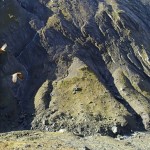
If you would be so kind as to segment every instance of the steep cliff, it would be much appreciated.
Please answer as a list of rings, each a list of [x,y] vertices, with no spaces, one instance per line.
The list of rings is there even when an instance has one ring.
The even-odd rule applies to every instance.
[[[149,19],[150,15],[150,0],[134,0],[130,1],[126,0],[39,0],[5,0],[0,3],[1,20],[0,27],[0,39],[1,46],[4,42],[8,43],[7,53],[1,56],[1,74],[1,79],[4,83],[1,87],[1,101],[0,108],[2,117],[6,112],[10,115],[12,110],[16,110],[16,125],[12,128],[8,125],[8,129],[23,128],[42,129],[52,131],[56,131],[63,128],[73,132],[78,135],[90,135],[99,132],[108,134],[112,134],[114,128],[116,128],[118,133],[131,132],[131,130],[149,130],[150,126],[150,69],[149,65],[150,51],[150,23]],[[11,83],[10,76],[16,71],[20,71],[25,75],[25,80],[16,84]],[[7,125],[8,117],[4,117],[3,125]],[[4,111],[5,107],[9,110]]]

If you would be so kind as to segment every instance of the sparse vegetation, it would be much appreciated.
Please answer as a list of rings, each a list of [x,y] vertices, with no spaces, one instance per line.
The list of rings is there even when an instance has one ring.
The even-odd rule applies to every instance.
[[[4,62],[1,56],[0,60],[1,64],[1,72],[12,72],[18,70],[22,70],[25,75],[25,81],[17,81],[15,86],[8,77],[4,82],[4,86],[0,85],[0,109],[1,119],[0,128],[3,132],[5,125],[7,131],[22,129],[39,129],[49,131],[56,131],[63,129],[70,131],[81,136],[91,135],[98,133],[113,135],[112,127],[119,130],[117,134],[131,132],[131,130],[141,130],[150,128],[150,90],[149,43],[150,32],[149,21],[149,4],[145,5],[143,0],[137,1],[106,0],[102,1],[82,0],[48,0],[24,0],[14,0],[10,1],[6,0],[0,2],[1,19],[0,28],[0,32],[1,46],[5,41],[8,45],[8,61]],[[10,110],[14,113],[18,111],[13,119]],[[12,120],[16,120],[16,124],[12,124]],[[35,141],[31,136],[31,140]]]
[[[78,118],[79,113],[80,115],[80,119],[82,120],[77,119],[81,124],[82,122],[86,117],[83,116],[87,115],[87,120],[91,114],[94,117],[89,119],[92,120],[98,116],[102,116],[102,120],[101,125],[106,123],[107,124],[112,124],[115,119],[117,123],[119,123],[121,118],[121,122],[126,122],[120,114],[122,113],[125,115],[129,115],[124,107],[115,100],[102,84],[100,84],[98,79],[96,75],[87,67],[82,67],[78,70],[76,70],[77,76],[71,77],[67,77],[59,81],[54,82],[53,84],[53,88],[54,96],[52,96],[52,100],[51,102],[50,109],[54,108],[58,110],[61,110],[61,112],[68,113],[72,115],[72,117]],[[77,93],[73,93],[74,86],[79,88],[83,90],[80,91],[75,92]],[[121,108],[119,109],[115,109],[116,107]],[[55,102],[55,104],[52,103]]]

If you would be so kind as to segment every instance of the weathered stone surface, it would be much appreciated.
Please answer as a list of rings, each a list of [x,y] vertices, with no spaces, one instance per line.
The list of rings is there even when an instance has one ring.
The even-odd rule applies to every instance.
[[[20,150],[24,149],[25,150],[31,150],[35,149],[40,150],[42,149],[47,150],[59,150],[57,149],[66,150],[118,150],[122,149],[133,150],[141,149],[144,150],[148,150],[150,149],[150,145],[149,141],[150,139],[150,135],[147,133],[136,133],[130,136],[118,136],[118,138],[113,138],[106,136],[97,135],[85,137],[80,137],[76,136],[71,133],[67,132],[64,133],[60,132],[51,132],[31,131],[20,131],[16,132],[11,132],[0,134],[0,143],[1,149],[11,150],[10,149]]]
[[[4,115],[6,107],[10,115],[13,110],[17,111],[15,117],[17,122],[22,122],[19,127],[38,129],[44,129],[54,131],[66,128],[78,135],[89,135],[99,132],[108,134],[112,134],[111,128],[116,125],[120,132],[129,132],[132,130],[140,130],[144,129],[149,130],[150,126],[150,64],[149,60],[150,56],[149,50],[150,46],[150,23],[149,19],[150,15],[150,4],[149,0],[134,0],[130,1],[124,0],[109,0],[77,0],[73,1],[67,0],[59,0],[55,1],[47,0],[12,0],[5,0],[0,2],[1,23],[0,24],[0,44],[7,43],[8,45],[7,51],[4,55],[0,55],[0,73],[1,77],[0,94],[0,110],[4,119],[3,125],[8,124]],[[11,83],[10,74],[21,70],[25,76],[25,80],[17,82],[15,85]],[[44,126],[42,123],[42,118],[48,120],[49,124]],[[25,116],[23,120],[19,120],[18,114],[22,113]],[[9,77],[2,78],[4,75]],[[81,90],[72,90],[77,88]]]

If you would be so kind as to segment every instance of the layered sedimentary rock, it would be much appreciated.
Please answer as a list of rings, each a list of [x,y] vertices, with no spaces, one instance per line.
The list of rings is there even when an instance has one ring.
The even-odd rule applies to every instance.
[[[149,22],[150,13],[149,0],[134,0],[130,1],[126,0],[70,0],[33,0],[32,2],[28,0],[6,0],[0,3],[1,7],[0,9],[1,13],[0,34],[1,44],[8,43],[7,54],[8,61],[1,61],[2,74],[7,74],[21,70],[25,75],[25,80],[14,85],[9,78],[5,78],[4,84],[8,83],[5,89],[1,87],[9,96],[13,93],[6,107],[11,107],[11,103],[16,102],[19,113],[22,113],[22,117],[16,117],[20,127],[55,131],[64,128],[77,134],[82,135],[90,135],[98,132],[110,134],[113,127],[117,127],[117,133],[129,132],[132,130],[149,130],[150,124],[150,69],[149,65],[150,49],[150,20]]]

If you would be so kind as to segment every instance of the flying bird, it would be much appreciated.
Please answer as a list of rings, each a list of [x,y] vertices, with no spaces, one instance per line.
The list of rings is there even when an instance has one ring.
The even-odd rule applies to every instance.
[[[0,49],[0,54],[4,53],[7,46],[6,42]]]
[[[17,72],[13,74],[12,77],[12,82],[15,83],[16,83],[18,78],[21,80],[25,79],[24,78],[23,74],[21,72]]]

